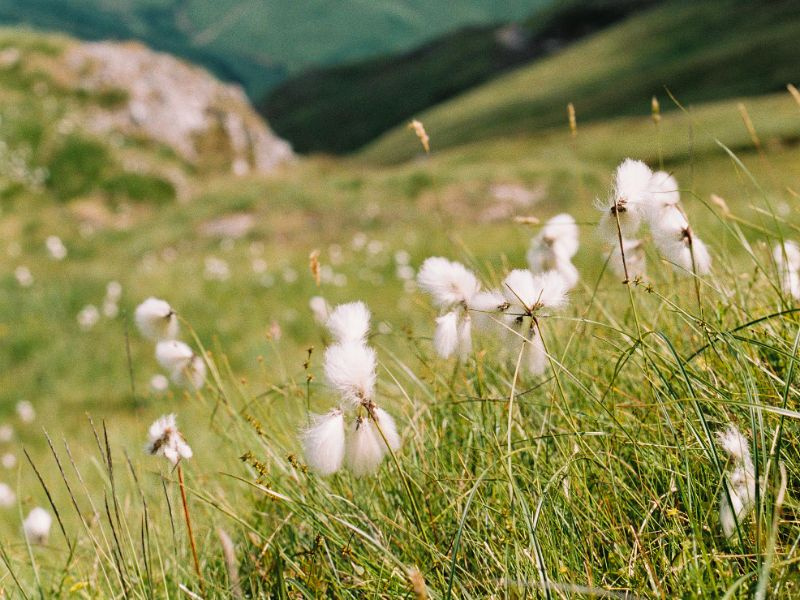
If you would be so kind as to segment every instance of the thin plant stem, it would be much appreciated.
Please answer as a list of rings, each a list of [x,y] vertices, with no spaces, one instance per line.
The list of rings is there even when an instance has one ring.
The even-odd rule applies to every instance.
[[[637,339],[640,344],[642,341],[642,337],[640,321],[630,285],[630,278],[628,272],[624,249],[623,239],[621,231],[621,226],[619,218],[619,212],[615,209],[614,214],[617,227],[618,240],[625,279],[624,283],[627,289],[634,317],[637,330]]]
[[[193,558],[195,568],[201,588],[203,587],[203,580],[202,576],[194,538],[188,506],[182,468],[180,464],[178,464],[177,471],[184,515],[187,527],[187,531]]]

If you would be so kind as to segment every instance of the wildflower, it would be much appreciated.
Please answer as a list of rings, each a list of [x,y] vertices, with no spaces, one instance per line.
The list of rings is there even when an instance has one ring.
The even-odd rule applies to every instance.
[[[40,507],[33,508],[23,522],[23,531],[29,543],[38,544],[45,544],[49,538],[49,534],[52,523],[52,517],[46,510]]]
[[[52,235],[46,238],[45,244],[48,252],[53,260],[60,261],[67,257],[67,250],[61,239],[58,236]]]
[[[195,353],[187,344],[176,340],[164,340],[157,343],[156,348],[156,359],[163,368],[170,372],[170,377],[176,385],[193,387],[197,389],[201,388],[205,380],[206,368],[203,358]]]
[[[755,500],[755,469],[751,456],[748,442],[735,425],[731,425],[723,432],[718,432],[718,441],[733,463],[733,469],[726,474],[726,481],[720,495],[720,523],[724,534],[728,539],[736,532],[736,524],[742,522],[753,508]]]
[[[569,290],[575,286],[579,278],[578,272],[571,261],[579,248],[578,229],[572,216],[565,214],[559,214],[547,221],[545,225],[538,235],[533,238],[526,256],[529,268],[534,274],[549,271],[555,271],[561,274]]]
[[[517,331],[525,340],[524,352],[527,356],[525,363],[529,372],[535,375],[543,374],[547,364],[547,356],[541,335],[540,320],[544,315],[540,312],[542,308],[558,309],[566,303],[566,285],[561,275],[554,271],[549,271],[535,276],[528,270],[519,269],[510,272],[504,281],[504,292],[508,305],[506,312],[511,328]]]
[[[613,247],[610,256],[610,265],[615,274],[620,277],[625,277],[625,265],[627,268],[628,276],[633,279],[639,278],[645,276],[646,266],[646,259],[643,242],[640,240],[633,240],[623,239],[622,250],[618,244]],[[625,264],[623,267],[622,256],[623,251],[625,258]]]
[[[178,330],[178,322],[176,313],[166,301],[151,297],[141,303],[135,310],[135,321],[141,333],[149,339],[156,340],[173,339],[177,336]]]
[[[117,302],[120,300],[122,293],[122,285],[118,281],[112,280],[107,284],[106,289],[106,299],[112,302]]]
[[[328,385],[340,395],[344,407],[335,407],[325,415],[311,415],[311,426],[300,434],[308,466],[322,475],[329,475],[339,470],[344,462],[356,477],[375,471],[388,449],[399,449],[400,438],[393,418],[375,403],[375,393],[377,360],[375,351],[366,344],[370,315],[366,306],[359,301],[335,307],[328,321],[328,327],[337,341],[326,349],[324,357],[324,369]],[[346,425],[347,411],[357,412],[351,426]]]
[[[343,400],[356,407],[373,399],[376,380],[376,356],[374,350],[362,343],[354,342],[331,345],[326,349],[324,359],[324,370],[328,384],[342,396]]]
[[[617,167],[611,198],[605,203],[597,202],[598,208],[604,212],[599,227],[601,237],[610,243],[617,242],[620,234],[624,238],[632,238],[638,230],[643,216],[646,212],[651,199],[651,191],[650,187],[652,172],[643,162],[630,159],[626,159]]]
[[[780,278],[781,288],[783,292],[789,294],[796,299],[800,300],[800,248],[794,241],[786,241],[781,244],[774,246],[773,255]]]
[[[665,259],[672,263],[676,270],[703,275],[707,274],[710,270],[711,264],[711,257],[706,246],[692,231],[687,221],[681,229],[677,229],[677,220],[672,223],[673,227],[667,227],[653,232],[654,242]]]
[[[36,418],[36,414],[35,410],[33,406],[30,402],[26,400],[22,400],[17,403],[16,407],[16,411],[18,416],[23,423],[32,423]]]
[[[354,422],[347,442],[346,453],[346,460],[348,468],[357,478],[374,472],[382,461],[386,451],[386,446],[380,434],[372,420],[368,417],[358,416]]]
[[[30,270],[27,266],[22,265],[15,268],[14,275],[16,280],[21,287],[30,287],[34,282],[34,278]]]
[[[9,485],[5,483],[0,483],[0,507],[4,508],[8,508],[14,505],[16,499],[16,495]]]
[[[316,322],[321,325],[326,324],[330,316],[331,308],[327,301],[321,296],[313,296],[309,301],[309,307]]]
[[[175,414],[169,414],[161,417],[152,424],[148,431],[148,441],[144,449],[148,454],[165,456],[173,465],[177,465],[181,459],[190,459],[193,455],[192,450],[177,427]]]
[[[9,442],[13,438],[14,432],[12,425],[8,424],[0,425],[0,442]]]
[[[363,302],[353,302],[339,305],[331,312],[326,324],[336,343],[366,343],[371,315],[369,310]]]
[[[11,469],[15,467],[17,463],[16,455],[10,452],[6,452],[8,453],[4,453],[0,459],[0,463],[3,467],[7,469]]]
[[[345,424],[343,411],[339,408],[335,408],[324,415],[311,415],[311,426],[304,430],[301,435],[306,461],[311,468],[321,475],[326,476],[332,474],[341,468],[345,452]]]
[[[149,384],[150,390],[154,393],[159,394],[164,393],[168,389],[169,385],[169,381],[167,377],[162,374],[154,374],[151,378]]]
[[[90,304],[83,307],[76,317],[79,325],[82,330],[87,331],[91,329],[96,325],[100,318],[100,313],[96,306]]]

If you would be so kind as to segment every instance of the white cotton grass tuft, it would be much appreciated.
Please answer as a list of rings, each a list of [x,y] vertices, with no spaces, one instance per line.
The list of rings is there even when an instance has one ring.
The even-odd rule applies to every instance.
[[[0,459],[0,464],[6,469],[10,469],[14,468],[17,464],[17,459],[16,455],[10,452],[5,452]]]
[[[705,244],[688,228],[677,234],[658,234],[654,233],[654,240],[660,252],[665,259],[670,262],[678,273],[704,275],[710,272],[712,261],[710,254]]]
[[[16,411],[19,418],[22,422],[28,424],[33,422],[36,418],[36,412],[31,402],[25,400],[21,400],[16,405]]]
[[[347,440],[346,449],[346,463],[348,468],[357,478],[374,473],[380,464],[387,450],[387,447],[375,425],[369,417],[356,417]]]
[[[320,325],[325,325],[330,318],[331,308],[329,304],[325,298],[321,296],[312,296],[309,301],[309,308],[316,323]]]
[[[542,375],[546,370],[548,362],[544,344],[540,332],[536,331],[530,335],[523,351],[523,358],[525,367],[530,374],[535,376]]]
[[[155,341],[173,339],[177,337],[179,326],[176,314],[168,302],[150,296],[135,309],[135,322],[141,334],[147,338]]]
[[[163,394],[168,390],[169,386],[169,379],[164,375],[159,373],[152,376],[149,383],[149,387],[151,391],[156,394]]]
[[[773,250],[773,255],[777,268],[780,281],[780,286],[783,293],[791,295],[795,300],[800,300],[800,248],[794,241],[785,241],[781,244],[777,244]]]
[[[398,450],[401,445],[401,439],[394,420],[386,411],[379,407],[375,407],[373,413],[374,419],[376,424],[380,429],[379,435],[382,432],[385,443],[392,451]]]
[[[336,343],[366,343],[371,315],[369,310],[363,302],[358,301],[339,305],[332,311],[327,321],[327,326]]]
[[[651,218],[658,215],[661,209],[671,206],[677,205],[680,201],[680,196],[679,187],[676,179],[670,174],[664,171],[658,171],[653,173],[649,184],[650,198],[649,206]]]
[[[342,399],[354,407],[373,400],[376,377],[377,358],[374,350],[363,343],[336,344],[328,347],[325,352],[324,359],[324,372],[329,386],[340,394]]]
[[[0,482],[0,508],[9,508],[15,505],[16,500],[16,496],[14,492],[10,486],[4,482]]]
[[[479,292],[473,296],[470,307],[471,314],[475,327],[479,329],[485,330],[492,326],[502,327],[492,315],[497,314],[505,310],[508,304],[503,294],[498,290],[487,290]]]
[[[40,507],[35,507],[29,513],[23,522],[23,531],[28,542],[32,544],[46,544],[49,537],[50,530],[52,523],[52,518],[48,511]]]
[[[624,238],[634,238],[639,228],[643,217],[647,214],[652,196],[650,186],[653,174],[649,167],[641,161],[635,160],[629,158],[622,162],[616,169],[611,197],[605,202],[600,201],[596,203],[598,209],[603,212],[599,226],[599,233],[602,239],[610,243],[618,242],[619,234]]]
[[[51,259],[58,261],[65,259],[67,255],[67,249],[62,240],[58,236],[52,235],[46,238],[45,245]]]
[[[149,455],[165,456],[173,465],[177,465],[180,460],[192,458],[193,454],[192,450],[177,427],[175,414],[169,414],[161,417],[152,423],[148,431],[148,441],[144,449]]]
[[[203,386],[206,375],[206,364],[202,357],[196,354],[186,343],[176,340],[162,340],[156,344],[156,358],[161,367],[170,372],[170,378],[176,385],[198,389]]]
[[[578,272],[571,261],[579,247],[579,237],[578,228],[573,217],[565,212],[548,220],[539,234],[532,239],[526,257],[530,271],[536,273],[555,271],[561,274],[569,289],[575,286],[579,278]]]
[[[613,272],[619,277],[625,277],[625,267],[627,267],[627,274],[632,279],[644,277],[646,273],[646,256],[643,242],[640,240],[633,240],[623,239],[622,251],[624,251],[625,265],[623,265],[622,256],[619,243],[612,248],[609,260],[610,266]]]
[[[524,269],[517,269],[510,272],[503,281],[503,293],[510,307],[509,311],[521,310],[526,313],[536,311],[542,307],[556,309],[566,304],[567,298],[567,287],[562,276],[556,272],[550,271],[535,275]]]
[[[343,411],[339,408],[335,408],[323,415],[310,415],[311,425],[301,432],[301,439],[307,464],[317,473],[324,476],[331,475],[340,469],[343,463],[345,451],[345,424]]]
[[[446,359],[452,356],[456,352],[459,343],[458,320],[458,313],[455,311],[451,311],[437,318],[433,342],[435,350],[439,356]]]
[[[755,469],[750,452],[749,443],[735,425],[731,424],[726,430],[717,434],[720,445],[728,455],[732,463],[732,468],[726,472],[724,485],[720,493],[720,524],[724,534],[727,538],[731,538],[735,532],[737,523],[741,524],[754,507],[756,482]]]
[[[14,435],[14,427],[10,424],[2,424],[0,427],[0,442],[6,443],[12,440]]]
[[[423,262],[417,274],[417,284],[425,291],[431,295],[436,305],[446,308],[458,304],[469,304],[474,295],[479,291],[480,285],[475,275],[460,263],[452,261],[442,257],[430,257]]]

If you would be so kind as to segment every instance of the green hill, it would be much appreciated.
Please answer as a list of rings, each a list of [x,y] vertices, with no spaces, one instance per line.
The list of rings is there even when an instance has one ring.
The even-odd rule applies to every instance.
[[[650,10],[576,44],[551,57],[513,71],[416,116],[424,122],[432,140],[433,150],[499,136],[511,136],[566,124],[566,103],[575,103],[579,123],[613,116],[643,114],[652,95],[658,96],[664,109],[672,108],[664,90],[665,85],[684,103],[776,91],[797,78],[797,65],[800,60],[800,4],[786,0],[764,3],[744,2],[740,0],[715,0],[699,3],[672,2]],[[373,142],[363,153],[365,158],[385,162],[407,160],[419,152],[418,144],[401,126]]]
[[[311,70],[291,78],[268,93],[258,107],[272,126],[300,152],[318,151],[339,153],[355,150],[417,113],[486,81],[509,69],[550,54],[567,45],[624,18],[633,12],[652,4],[657,0],[562,0],[517,24],[471,27],[447,35],[405,54],[384,56],[347,65]]]
[[[99,0],[0,0],[0,24],[22,24],[49,30],[62,31],[84,39],[137,39],[156,49],[172,53],[203,65],[222,78],[242,83],[252,98],[261,98],[266,91],[286,77],[315,65],[329,65],[408,49],[436,36],[459,27],[516,19],[526,16],[536,7],[545,5],[549,0],[505,0],[501,2],[485,2],[481,0],[462,0],[443,2],[411,0],[400,3],[387,0],[364,2],[349,0],[332,3],[321,0],[300,0],[216,2],[212,0],[134,0],[119,2]]]

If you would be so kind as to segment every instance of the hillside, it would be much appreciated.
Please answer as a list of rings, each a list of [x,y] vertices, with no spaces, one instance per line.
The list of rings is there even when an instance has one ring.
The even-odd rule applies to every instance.
[[[466,28],[446,35],[405,54],[389,55],[345,65],[311,70],[292,77],[269,92],[257,106],[280,135],[290,140],[297,151],[342,153],[357,149],[413,115],[482,83],[514,67],[551,54],[579,39],[604,28],[653,3],[657,0],[561,0],[518,23]]]
[[[4,157],[0,183],[6,196],[20,194],[19,186],[27,186],[65,201],[75,198],[107,198],[119,204],[186,199],[191,193],[192,179],[199,170],[209,173],[270,172],[293,157],[289,144],[276,137],[250,106],[240,87],[222,84],[204,70],[135,43],[83,43],[61,36],[47,36],[6,29],[0,31],[0,74],[1,90],[0,127]]]
[[[660,97],[662,110],[674,109],[665,92],[667,86],[681,102],[687,103],[780,90],[797,77],[796,65],[800,59],[800,4],[786,0],[758,4],[739,0],[713,0],[699,3],[671,2],[641,14],[575,44],[547,59],[522,67],[415,116],[424,122],[433,140],[433,151],[462,143],[501,136],[511,136],[566,124],[566,103],[574,102],[579,123],[614,116],[644,114],[653,95]],[[363,156],[371,160],[390,162],[409,159],[420,151],[402,125],[384,135],[364,150]]]
[[[550,0],[506,0],[502,2],[485,2],[481,0],[460,0],[452,2],[434,2],[411,0],[399,3],[388,0],[365,2],[350,0],[331,3],[320,0],[300,0],[216,2],[212,0],[133,0],[122,2],[99,0],[0,0],[0,24],[26,25],[47,30],[62,31],[87,40],[138,40],[157,50],[168,52],[205,66],[221,78],[242,84],[252,99],[257,99],[287,76],[314,66],[335,64],[371,56],[405,50],[443,33],[464,26],[511,20],[527,16],[537,7],[546,5]]]

